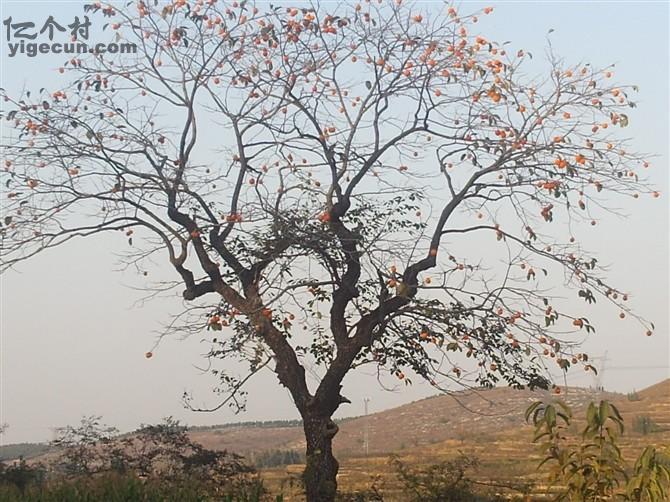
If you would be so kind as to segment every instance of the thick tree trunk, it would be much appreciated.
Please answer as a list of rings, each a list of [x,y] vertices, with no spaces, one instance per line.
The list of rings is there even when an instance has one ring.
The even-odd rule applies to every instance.
[[[338,431],[338,427],[330,418],[317,415],[308,415],[303,418],[305,436],[307,445],[306,454],[306,466],[303,476],[306,492],[307,502],[331,502],[335,500],[337,485],[336,477],[338,472],[339,465],[332,452],[332,439]]]

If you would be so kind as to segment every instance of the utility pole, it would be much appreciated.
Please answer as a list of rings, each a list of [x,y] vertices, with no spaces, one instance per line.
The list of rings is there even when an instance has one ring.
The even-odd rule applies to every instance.
[[[599,374],[598,377],[599,387],[601,392],[604,392],[604,376],[607,360],[608,362],[608,353],[606,350],[602,358]]]
[[[600,362],[597,375],[594,375],[594,391],[596,394],[600,393],[604,391],[604,374],[606,366],[608,360],[608,353],[609,352],[605,351],[602,357],[593,358],[594,360]]]
[[[364,432],[363,445],[366,458],[369,452],[369,433],[368,410],[368,406],[371,398],[364,398],[364,415],[365,419],[364,428]]]

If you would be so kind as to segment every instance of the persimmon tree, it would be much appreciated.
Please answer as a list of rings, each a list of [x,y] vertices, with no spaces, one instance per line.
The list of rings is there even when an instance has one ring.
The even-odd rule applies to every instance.
[[[338,466],[331,449],[337,427],[331,417],[346,400],[341,382],[351,370],[370,365],[407,383],[416,375],[444,392],[457,385],[491,386],[501,381],[515,387],[551,387],[550,368],[592,367],[578,346],[594,328],[582,311],[570,312],[558,297],[568,291],[590,304],[603,297],[621,317],[634,317],[649,335],[653,328],[627,308],[627,294],[608,283],[598,261],[579,244],[574,235],[610,214],[614,197],[658,197],[639,177],[648,164],[617,131],[628,124],[633,87],[614,84],[613,69],[569,64],[552,55],[538,67],[530,54],[490,40],[478,33],[478,17],[492,12],[492,8],[463,16],[447,4],[422,11],[417,5],[364,3],[359,5],[257,8],[248,2],[178,1],[166,5],[145,1],[118,6],[96,3],[84,8],[101,17],[117,39],[137,44],[138,54],[96,54],[63,62],[64,87],[5,97],[3,147],[6,194],[3,198],[2,267],[9,270],[40,252],[75,239],[116,231],[128,241],[126,263],[143,273],[146,261],[166,257],[179,280],[155,286],[163,290],[179,288],[187,307],[168,328],[204,333],[213,344],[208,357],[226,395],[222,403],[244,406],[244,382],[266,367],[290,393],[303,422],[308,455],[304,477],[308,501],[334,499]],[[535,78],[526,69],[546,68]],[[305,376],[308,367],[318,381]]]

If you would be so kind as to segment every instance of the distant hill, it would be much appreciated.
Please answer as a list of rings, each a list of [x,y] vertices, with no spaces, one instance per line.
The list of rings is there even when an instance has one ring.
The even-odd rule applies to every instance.
[[[403,451],[448,440],[459,440],[474,436],[483,437],[516,427],[523,423],[523,415],[529,404],[536,400],[552,396],[546,392],[520,391],[504,387],[499,388],[465,391],[449,395],[438,395],[365,416],[339,420],[340,429],[333,446],[340,457],[364,455],[364,435],[367,426],[368,444],[368,454],[377,455]],[[214,427],[205,431],[192,431],[193,438],[210,448],[225,448],[248,455],[257,451],[273,449],[289,449],[304,450],[303,430],[297,423],[291,426],[273,427],[240,425],[236,427]],[[610,393],[595,393],[588,389],[570,388],[562,398],[572,406],[580,409],[596,397],[619,401],[627,399],[625,395]]]
[[[524,426],[523,413],[534,400],[556,397],[546,392],[520,391],[504,387],[499,388],[464,391],[449,395],[437,395],[363,417],[348,418],[338,421],[340,431],[335,439],[334,447],[339,458],[352,458],[365,456],[364,440],[367,428],[368,456],[381,456],[391,453],[407,454],[421,451],[434,452],[461,446],[484,444],[502,437],[516,440],[529,438],[529,431]],[[260,422],[248,422],[191,428],[190,433],[193,439],[212,449],[225,449],[252,457],[260,453],[276,450],[289,450],[304,451],[304,441],[301,423],[295,420]],[[605,398],[617,404],[627,422],[627,430],[631,440],[643,434],[635,432],[634,421],[640,417],[648,417],[655,426],[651,438],[661,438],[670,443],[670,378],[638,392],[627,395],[615,393],[604,393],[582,388],[570,388],[560,397],[575,409],[576,414],[591,401]],[[44,453],[45,445],[23,444],[0,446],[0,459],[16,458],[19,454],[29,457]]]
[[[46,452],[49,448],[47,444],[43,443],[15,443],[17,444],[0,445],[0,461],[13,460],[21,457],[28,459],[38,456]]]

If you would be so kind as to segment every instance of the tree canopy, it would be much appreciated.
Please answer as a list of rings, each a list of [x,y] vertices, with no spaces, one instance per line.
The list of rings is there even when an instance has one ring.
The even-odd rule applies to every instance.
[[[599,262],[575,238],[576,230],[610,216],[615,197],[659,197],[642,176],[649,163],[618,131],[628,125],[636,87],[616,83],[613,68],[567,63],[549,52],[547,72],[529,76],[533,54],[479,35],[478,21],[494,9],[465,14],[448,5],[426,10],[405,2],[259,8],[247,2],[177,1],[165,5],[142,1],[118,7],[97,2],[85,8],[106,19],[117,40],[137,44],[138,54],[100,54],[67,60],[59,70],[68,77],[61,89],[6,96],[3,117],[14,127],[3,139],[4,170],[1,177],[9,192],[3,200],[2,267],[6,270],[43,251],[72,240],[112,231],[127,238],[127,264],[146,274],[145,261],[166,257],[178,280],[154,287],[179,288],[188,307],[169,329],[191,332],[210,330],[212,367],[230,404],[243,407],[243,383],[268,366],[289,391],[306,424],[309,453],[330,454],[310,443],[309,422],[313,417],[329,441],[337,430],[330,418],[343,401],[340,384],[347,372],[367,364],[409,383],[416,376],[443,390],[459,385],[551,387],[548,367],[594,369],[578,345],[594,327],[583,314],[564,310],[560,297],[569,290],[589,304],[600,298],[611,303],[619,317],[633,316],[648,335],[654,327],[627,308],[627,293],[609,283]],[[249,372],[236,375],[218,360],[244,361]],[[315,389],[308,386],[304,367],[316,368],[321,379]]]

